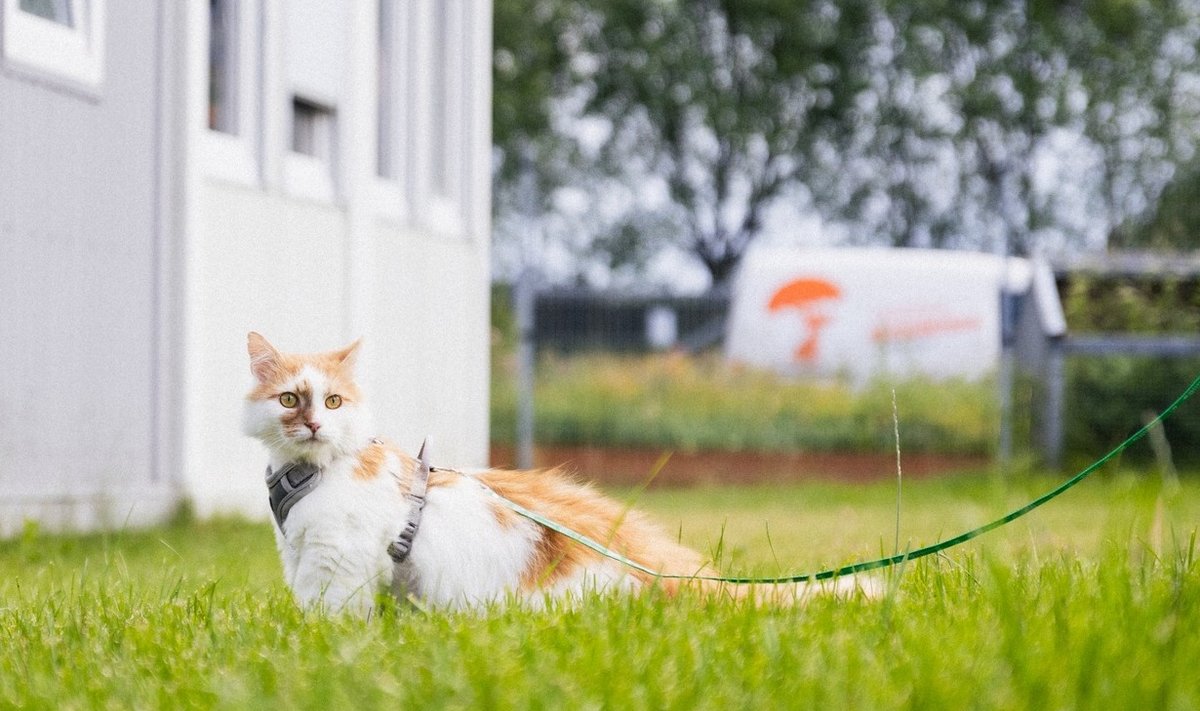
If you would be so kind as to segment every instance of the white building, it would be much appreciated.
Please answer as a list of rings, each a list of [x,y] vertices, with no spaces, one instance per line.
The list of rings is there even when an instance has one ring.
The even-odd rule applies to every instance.
[[[468,465],[485,464],[487,436],[491,2],[480,0],[221,0],[179,3],[108,0],[0,0],[0,534],[10,534],[29,519],[57,529],[158,521],[188,499],[202,515],[227,511],[266,514],[262,447],[240,434],[241,405],[250,383],[245,344],[247,330],[260,330],[284,350],[322,350],[364,335],[363,378],[381,432],[415,448],[426,432],[435,436],[439,461]]]

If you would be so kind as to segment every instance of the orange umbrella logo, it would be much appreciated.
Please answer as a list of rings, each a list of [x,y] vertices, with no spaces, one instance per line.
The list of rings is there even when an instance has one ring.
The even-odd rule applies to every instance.
[[[783,309],[799,309],[807,333],[795,352],[795,360],[804,363],[812,363],[817,359],[820,330],[831,318],[824,310],[824,304],[841,297],[840,289],[834,284],[822,279],[803,278],[788,282],[773,294],[768,304],[768,310],[773,313]]]

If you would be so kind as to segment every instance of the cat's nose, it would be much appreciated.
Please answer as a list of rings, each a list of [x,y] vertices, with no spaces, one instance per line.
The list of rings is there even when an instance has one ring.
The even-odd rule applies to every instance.
[[[309,421],[304,423],[311,433],[315,435],[321,426],[318,422],[313,421]]]

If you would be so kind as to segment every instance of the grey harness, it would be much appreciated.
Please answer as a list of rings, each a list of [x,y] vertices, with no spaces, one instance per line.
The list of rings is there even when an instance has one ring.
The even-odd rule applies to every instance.
[[[273,472],[269,464],[266,471],[266,482],[268,490],[270,507],[278,527],[282,532],[289,512],[294,505],[313,490],[319,482],[318,474],[320,470],[315,465],[305,462],[292,462]]]
[[[320,481],[320,469],[311,463],[303,462],[292,462],[274,472],[269,465],[265,473],[271,510],[280,531],[284,531],[285,522],[292,507],[316,488]],[[387,552],[397,566],[404,562],[411,552],[412,546],[419,527],[426,498],[430,468],[426,452],[428,438],[419,451],[412,484],[405,496],[413,505],[410,509],[404,525],[397,537],[387,546]]]
[[[413,505],[410,509],[407,521],[395,540],[390,543],[386,550],[396,565],[403,563],[410,554],[413,542],[420,524],[423,510],[426,503],[426,495],[430,469],[426,452],[428,437],[422,444],[417,456],[417,466],[414,473],[413,482],[406,496]]]

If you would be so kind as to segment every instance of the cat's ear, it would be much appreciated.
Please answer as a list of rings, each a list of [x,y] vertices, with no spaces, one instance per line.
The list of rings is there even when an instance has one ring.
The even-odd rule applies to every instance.
[[[353,371],[356,363],[362,339],[360,337],[345,347],[332,353],[332,357],[341,367],[347,371]]]
[[[271,382],[278,374],[282,355],[260,334],[252,331],[248,335],[248,351],[250,358],[251,371],[259,382],[264,383]]]

